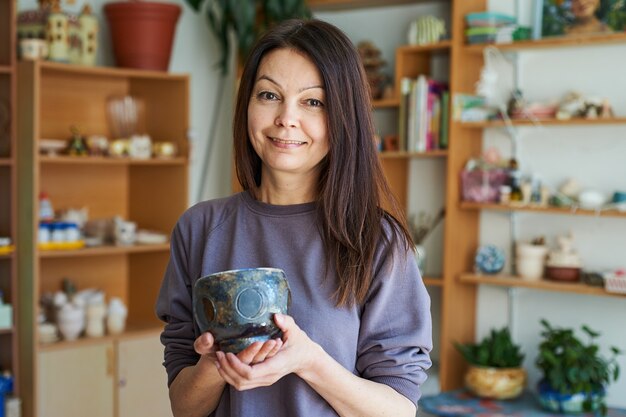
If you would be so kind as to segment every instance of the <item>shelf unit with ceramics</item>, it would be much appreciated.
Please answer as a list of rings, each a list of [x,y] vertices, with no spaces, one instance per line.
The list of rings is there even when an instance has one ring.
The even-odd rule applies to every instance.
[[[117,215],[137,223],[138,228],[158,231],[169,235],[179,217],[187,207],[188,161],[187,135],[189,114],[189,76],[157,72],[109,68],[93,68],[46,62],[24,62],[19,63],[18,129],[20,138],[17,163],[18,183],[20,277],[20,344],[22,377],[20,387],[23,397],[24,415],[33,416],[45,413],[68,416],[93,415],[96,409],[99,416],[129,415],[124,399],[133,387],[143,386],[145,394],[167,400],[164,371],[161,366],[162,350],[158,338],[163,325],[154,315],[154,304],[169,256],[169,244],[103,246],[66,250],[42,250],[36,245],[39,219],[38,198],[41,191],[46,191],[56,209],[88,207],[89,219],[106,219]],[[43,138],[66,139],[70,136],[69,126],[78,125],[84,135],[99,134],[111,138],[105,105],[110,97],[125,95],[142,97],[145,108],[145,127],[152,140],[174,142],[181,156],[171,159],[132,160],[128,158],[49,156],[39,154],[39,141]],[[38,337],[37,322],[40,313],[39,300],[43,294],[60,290],[65,277],[72,279],[78,290],[96,288],[104,292],[106,298],[119,297],[128,307],[126,330],[119,335],[46,343]],[[132,348],[139,338],[154,361],[148,363]],[[85,382],[76,383],[83,369],[89,369],[94,360],[99,364]],[[143,363],[131,380],[125,375],[128,363]],[[51,374],[58,370],[58,362],[64,362],[64,377],[51,384]],[[94,390],[103,390],[96,405],[74,399],[93,397]],[[169,409],[165,402],[160,415]],[[128,357],[127,348],[134,356]]]
[[[19,319],[18,308],[18,291],[17,258],[16,253],[13,248],[18,241],[17,227],[16,186],[16,98],[17,75],[16,66],[16,11],[17,3],[13,0],[0,0],[0,237],[7,237],[11,239],[11,245],[0,248],[0,290],[2,294],[1,302],[12,304],[12,322],[9,327],[0,329],[0,371],[8,371],[13,375],[15,384],[14,394],[20,396],[19,386],[20,378],[18,332],[16,324]]]
[[[626,213],[615,210],[598,211],[566,208],[522,206],[472,203],[461,201],[458,175],[467,160],[481,154],[484,129],[508,127],[505,121],[465,122],[452,121],[451,136],[458,140],[451,140],[448,162],[449,190],[447,221],[447,253],[455,253],[455,257],[446,257],[446,274],[451,277],[453,286],[460,289],[455,308],[476,310],[478,285],[499,286],[509,288],[524,288],[534,290],[624,299],[624,295],[608,292],[603,288],[590,286],[580,283],[569,283],[544,280],[530,281],[509,275],[479,275],[472,272],[474,255],[479,243],[481,210],[492,210],[511,212],[525,211],[540,214],[547,214],[619,218],[626,217]],[[453,51],[453,68],[463,68],[463,75],[456,71],[453,83],[457,92],[474,92],[476,81],[480,79],[480,71],[484,63],[482,54],[486,47],[494,46],[504,53],[576,47],[592,47],[609,44],[626,44],[626,33],[617,33],[607,35],[554,38],[495,45],[462,45]],[[626,118],[620,116],[606,119],[539,120],[538,125],[559,127],[580,126],[624,125]],[[453,18],[457,27],[462,25],[463,17],[468,13],[488,10],[487,0],[466,0],[458,4]],[[530,120],[512,120],[511,125],[522,128],[531,127],[536,123]],[[457,360],[453,367],[463,367]]]

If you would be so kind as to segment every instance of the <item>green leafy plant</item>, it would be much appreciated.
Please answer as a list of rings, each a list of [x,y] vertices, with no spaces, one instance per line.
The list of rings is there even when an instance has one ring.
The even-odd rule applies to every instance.
[[[582,331],[589,337],[589,342],[586,344],[577,337],[572,329],[553,327],[547,320],[541,319],[543,330],[541,334],[542,338],[536,363],[542,372],[546,383],[554,390],[564,394],[585,393],[589,395],[601,392],[612,382],[619,378],[620,369],[616,359],[622,353],[617,347],[611,347],[611,356],[607,359],[600,355],[598,344],[594,341],[601,335],[585,325],[581,326]],[[590,402],[584,405],[588,411],[591,406]],[[607,407],[602,403],[601,407],[604,412]]]
[[[243,62],[257,38],[268,28],[277,23],[292,18],[307,18],[312,15],[304,0],[185,0],[197,12],[205,12],[211,29],[218,39],[222,52],[219,64],[223,73],[227,73],[229,53],[231,48],[229,40],[232,31],[235,36],[240,58]]]
[[[500,330],[492,329],[489,335],[477,344],[465,344],[455,343],[455,346],[469,364],[477,366],[500,368],[513,368],[520,367],[525,356],[521,352],[520,346],[513,343],[508,327],[505,327]]]

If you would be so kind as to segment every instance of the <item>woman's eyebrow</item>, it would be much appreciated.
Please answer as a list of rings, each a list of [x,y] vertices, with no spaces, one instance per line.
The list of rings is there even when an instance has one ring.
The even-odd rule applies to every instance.
[[[257,78],[257,82],[261,80],[266,80],[274,84],[278,87],[282,89],[283,88],[281,84],[267,75],[261,75]],[[298,90],[298,92],[302,92],[306,90],[319,88],[320,89],[324,89],[324,85],[314,85],[310,86],[304,87]]]

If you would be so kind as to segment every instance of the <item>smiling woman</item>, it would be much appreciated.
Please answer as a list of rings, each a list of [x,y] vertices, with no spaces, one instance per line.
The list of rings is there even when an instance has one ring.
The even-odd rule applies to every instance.
[[[334,417],[342,415],[413,417],[430,362],[429,353],[432,348],[430,302],[412,252],[413,244],[405,222],[385,180],[375,146],[369,89],[359,55],[350,40],[335,26],[316,20],[291,20],[274,27],[254,47],[244,67],[238,94],[233,126],[237,175],[244,191],[228,198],[200,203],[185,212],[172,234],[170,259],[157,305],[157,312],[166,325],[162,334],[172,407],[175,415],[225,417],[264,416]],[[275,314],[273,320],[282,333],[280,338],[253,344],[236,354],[219,351],[210,332],[201,333],[191,313],[191,290],[198,278],[221,271],[260,267],[280,268],[285,272],[293,298],[289,315]],[[390,204],[391,212],[383,210],[383,202]]]
[[[329,146],[326,111],[324,106],[325,98],[323,83],[317,68],[307,56],[292,49],[283,48],[271,51],[261,61],[248,108],[249,132],[250,141],[256,153],[263,162],[261,176],[266,179],[260,188],[261,199],[272,204],[287,204],[312,201],[316,198],[318,178],[320,173],[320,163],[329,151]],[[281,192],[280,187],[287,186],[296,187],[288,193]]]

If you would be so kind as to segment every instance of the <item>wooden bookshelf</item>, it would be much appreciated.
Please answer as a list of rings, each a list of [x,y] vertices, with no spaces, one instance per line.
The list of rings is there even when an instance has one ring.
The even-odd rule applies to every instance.
[[[575,208],[546,207],[525,205],[527,206],[507,205],[494,203],[488,204],[484,203],[466,202],[461,202],[460,208],[464,210],[486,210],[509,211],[519,211],[539,213],[564,215],[585,216],[608,217],[626,217],[626,212],[622,212],[615,210],[606,210],[600,211]]]
[[[535,40],[522,41],[505,44],[480,44],[466,45],[464,49],[469,52],[481,54],[485,47],[492,46],[497,48],[502,51],[515,51],[522,50],[543,49],[594,46],[598,46],[603,44],[626,43],[626,33],[620,32],[621,33],[601,34],[578,36],[574,36],[552,37]]]
[[[622,294],[609,292],[602,287],[589,286],[583,283],[576,283],[552,281],[544,279],[533,281],[523,279],[517,276],[505,275],[481,275],[466,273],[459,276],[459,281],[463,283],[474,284],[482,284],[518,288],[525,288],[537,290],[573,293],[588,295],[617,297],[626,298],[626,294]]]
[[[399,99],[396,97],[390,97],[392,98],[387,98],[375,100],[373,100],[372,105],[372,107],[376,109],[389,108],[399,107]]]
[[[24,415],[90,415],[95,408],[100,415],[107,415],[103,410],[111,411],[111,415],[142,415],[147,413],[127,411],[117,399],[135,392],[133,387],[142,386],[144,391],[167,401],[166,387],[161,362],[163,351],[158,339],[160,323],[154,314],[154,304],[169,257],[169,244],[89,247],[73,250],[39,250],[36,239],[39,223],[38,198],[41,191],[46,191],[56,209],[88,207],[90,219],[108,219],[118,216],[137,223],[137,229],[147,229],[169,234],[188,205],[188,180],[189,76],[182,74],[114,68],[88,67],[40,61],[23,61],[18,64],[18,125],[20,141],[17,161],[19,229],[18,260],[20,283],[20,368],[22,375],[20,385]],[[139,160],[123,158],[48,156],[39,154],[40,138],[69,138],[69,126],[79,123],[83,134],[111,136],[106,110],[107,100],[114,95],[129,95],[143,98],[145,105],[145,129],[154,141],[171,141],[177,146],[180,158]],[[117,296],[128,307],[127,330],[123,335],[89,338],[49,345],[39,343],[37,319],[41,311],[39,301],[43,294],[59,291],[65,277],[70,278],[79,290],[96,287],[104,293],[107,301]],[[126,351],[128,338],[143,334],[146,349],[150,351],[151,361],[141,361],[146,355]],[[126,363],[135,363],[137,371],[132,380],[124,375]],[[77,397],[91,397],[92,392],[99,392],[95,404],[73,400]],[[85,367],[90,369],[90,376],[83,381]],[[62,379],[55,372],[63,372]],[[126,384],[117,383],[126,378]]]
[[[551,119],[539,119],[535,120],[525,119],[512,119],[509,125],[516,126],[546,127],[548,126],[563,126],[576,125],[574,126],[584,125],[593,126],[609,124],[626,124],[626,117],[613,117],[611,118],[585,119],[581,118],[575,118],[567,120]],[[502,120],[495,120],[493,121],[471,122],[459,122],[463,127],[470,128],[484,129],[487,128],[505,128],[509,123]]]
[[[340,10],[361,8],[368,7],[378,7],[405,4],[409,4],[419,2],[428,2],[428,0],[354,0],[307,0],[307,3],[310,8],[317,11],[332,10]]]
[[[403,159],[426,158],[445,158],[448,154],[448,150],[431,150],[433,151],[419,152],[397,151],[384,151],[379,154],[381,159]]]
[[[91,165],[144,165],[149,166],[184,165],[188,163],[187,159],[182,157],[162,159],[158,158],[144,159],[120,158],[110,157],[104,157],[86,156],[82,157],[62,156],[40,156],[39,159],[42,164],[46,164]]]

